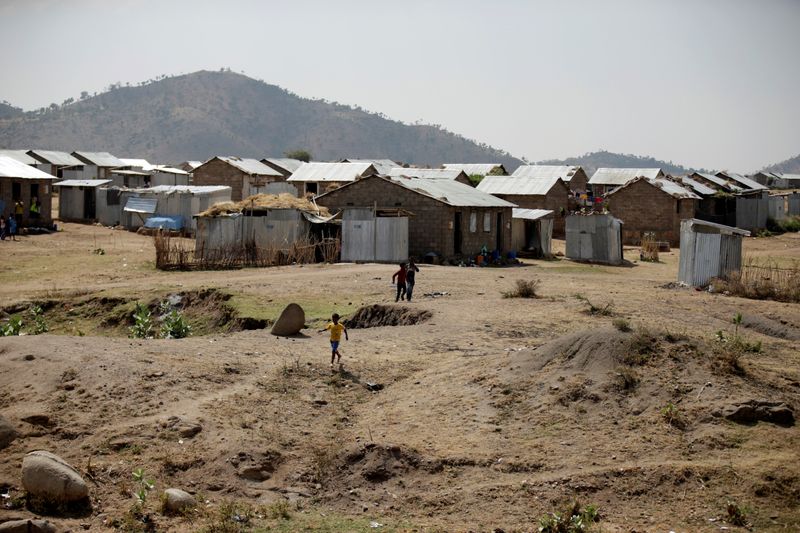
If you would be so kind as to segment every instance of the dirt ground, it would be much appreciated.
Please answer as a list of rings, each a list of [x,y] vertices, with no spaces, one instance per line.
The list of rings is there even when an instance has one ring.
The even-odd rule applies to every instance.
[[[90,484],[90,507],[49,515],[60,527],[77,530],[264,531],[537,531],[539,518],[573,500],[600,508],[599,532],[746,530],[728,515],[729,504],[744,511],[750,528],[759,531],[799,531],[800,517],[800,430],[794,425],[732,423],[719,415],[730,403],[769,399],[800,407],[800,305],[752,300],[676,287],[678,252],[662,253],[660,263],[638,263],[638,249],[626,249],[627,267],[584,265],[567,260],[533,261],[509,268],[466,268],[420,265],[414,301],[397,306],[430,312],[430,317],[414,325],[352,329],[342,345],[343,367],[330,371],[328,338],[316,331],[332,311],[348,317],[363,305],[393,305],[392,265],[335,264],[205,272],[155,271],[151,238],[98,226],[64,224],[58,233],[0,242],[0,308],[23,317],[24,330],[34,324],[27,309],[40,304],[49,333],[0,338],[0,412],[21,434],[0,456],[0,521],[37,515],[25,505],[19,466],[26,452],[42,449],[56,453],[76,467]],[[128,339],[135,302],[155,305],[169,299],[182,302],[196,334],[184,339]],[[800,260],[800,234],[745,240],[745,255],[786,264]],[[292,301],[305,307],[309,328],[295,338],[277,338],[260,328]],[[718,355],[717,331],[731,338],[737,312],[745,316],[738,333],[758,349],[744,355],[737,373]],[[171,518],[160,514],[158,493],[169,487],[185,488],[199,499],[199,511]],[[147,525],[132,514],[134,482],[130,473],[141,467],[156,486],[144,508]],[[503,298],[518,280],[540,280],[537,299]],[[610,314],[589,314],[587,301]]]

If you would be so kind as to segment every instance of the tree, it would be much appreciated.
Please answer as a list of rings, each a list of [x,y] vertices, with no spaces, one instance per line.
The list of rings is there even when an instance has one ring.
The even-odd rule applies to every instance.
[[[89,95],[88,91],[81,91],[80,95],[80,99],[83,100],[89,97]]]
[[[284,156],[288,158],[295,159],[306,162],[309,162],[312,158],[311,152],[301,149],[296,150],[292,150],[284,152]]]

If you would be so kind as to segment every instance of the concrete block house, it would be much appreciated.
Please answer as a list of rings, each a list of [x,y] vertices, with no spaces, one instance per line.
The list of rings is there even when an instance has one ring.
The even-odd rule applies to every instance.
[[[36,167],[43,171],[60,178],[65,178],[69,176],[71,172],[75,173],[75,169],[82,168],[83,163],[73,156],[66,152],[43,150],[31,150],[27,153],[37,161]]]
[[[545,179],[560,178],[569,188],[574,193],[582,193],[587,191],[588,176],[581,166],[547,165],[522,165],[515,170],[512,176],[516,178],[541,179]]]
[[[664,178],[666,176],[660,168],[598,168],[589,180],[587,185],[591,188],[594,196],[601,196],[610,191],[626,184],[635,178],[640,177],[644,177],[650,179]]]
[[[16,215],[18,224],[22,226],[50,226],[52,222],[52,185],[58,178],[10,157],[0,156],[0,213],[6,218],[11,214]],[[15,207],[18,201],[22,203],[22,213],[17,215]],[[34,199],[39,200],[33,211]]]
[[[570,189],[559,177],[543,178],[531,177],[496,176],[485,176],[477,186],[477,190],[501,198],[522,208],[551,210],[554,214],[553,237],[558,238],[565,238],[565,223],[564,218],[569,211]]]
[[[81,171],[76,175],[67,176],[71,179],[111,179],[112,170],[127,166],[124,162],[111,154],[107,152],[92,152],[76,151],[70,154],[81,162],[82,168],[75,167],[76,171]]]
[[[302,164],[286,181],[296,186],[301,196],[322,194],[358,180],[379,173],[376,167],[370,162],[311,162]]]
[[[359,207],[380,210],[401,210],[409,212],[408,233],[408,245],[409,255],[422,259],[429,253],[433,253],[444,259],[467,255],[477,255],[483,247],[503,253],[508,252],[513,246],[511,228],[513,204],[455,181],[407,177],[390,177],[374,175],[351,182],[316,198],[317,203],[333,211]]]
[[[282,173],[256,159],[233,157],[215,156],[194,169],[192,173],[192,184],[199,186],[227,186],[231,188],[231,200],[236,202],[255,194],[264,192],[269,183],[282,182],[286,179]]]
[[[701,197],[682,185],[664,178],[656,179],[638,177],[606,195],[606,209],[623,222],[622,233],[622,240],[624,244],[639,245],[645,233],[653,233],[656,241],[668,241],[672,247],[680,244],[680,229],[682,220],[694,218]]]
[[[386,174],[391,177],[400,177],[400,176],[421,178],[426,179],[442,179],[454,181],[467,185],[472,185],[468,176],[463,170],[457,169],[449,169],[411,168],[397,167],[389,170]]]

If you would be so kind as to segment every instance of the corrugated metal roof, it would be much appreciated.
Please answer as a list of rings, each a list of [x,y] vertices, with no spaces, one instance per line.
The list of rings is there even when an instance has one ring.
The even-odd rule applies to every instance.
[[[800,174],[780,174],[778,177],[782,179],[795,181],[793,180],[800,180]]]
[[[690,187],[697,193],[701,195],[706,195],[706,196],[715,194],[718,191],[698,181],[694,180],[687,176],[681,178],[682,183]]]
[[[342,162],[361,163],[369,163],[381,173],[385,174],[391,169],[400,166],[398,163],[389,159],[352,159],[348,158],[342,160]]]
[[[256,175],[282,177],[281,173],[258,160],[249,158],[242,158],[230,156],[217,156],[217,159],[221,160],[229,164],[250,175]]]
[[[110,183],[111,183],[111,180],[90,179],[86,180],[74,179],[72,180],[65,180],[54,184],[54,186],[63,187],[96,187]]]
[[[766,190],[769,188],[751,179],[739,174],[727,172],[719,172],[718,175],[722,174],[723,177],[727,176],[729,178],[741,185],[750,190]]]
[[[737,185],[729,182],[729,181],[712,174],[704,173],[695,173],[699,176],[723,188],[723,189],[736,192],[737,191],[742,191],[743,189]]]
[[[513,177],[534,178],[559,178],[568,183],[581,167],[577,166],[545,165],[524,165],[517,168],[512,175]]]
[[[200,161],[189,160],[191,161],[185,161],[184,163],[191,167],[193,169],[197,168],[198,167],[204,163]]]
[[[0,177],[18,178],[25,179],[41,179],[56,180],[61,179],[30,166],[10,157],[0,156]]]
[[[456,180],[464,171],[456,169],[440,169],[418,168],[410,168],[394,167],[384,174],[392,177],[403,176],[414,177],[428,179],[439,179]]]
[[[171,167],[164,165],[155,165],[152,172],[159,172],[180,175],[188,175],[188,172],[181,169]]]
[[[268,161],[274,165],[279,167],[285,170],[290,173],[295,172],[298,168],[304,164],[304,161],[299,160],[290,158],[266,158],[261,161]]]
[[[489,194],[522,195],[546,195],[560,180],[560,178],[531,178],[507,176],[490,176],[483,177],[476,189]]]
[[[514,204],[478,190],[468,185],[455,181],[443,179],[431,179],[399,176],[387,178],[411,190],[440,201],[451,206],[462,207],[516,207]],[[380,176],[373,179],[385,179]]]
[[[297,169],[287,181],[291,182],[295,181],[302,182],[351,182],[375,171],[375,167],[370,163],[351,163],[312,162],[305,163]]]
[[[143,176],[150,176],[150,173],[148,172],[133,170],[114,170],[113,169],[112,174],[124,175]]]
[[[555,212],[551,211],[553,210],[537,209],[513,208],[512,213],[512,218],[520,219],[533,220],[537,220],[551,215]]]
[[[155,193],[179,193],[202,194],[208,194],[232,189],[228,186],[222,186],[216,185],[208,186],[186,185],[160,185],[144,189],[140,189],[140,191],[147,191]]]
[[[592,185],[611,185],[620,186],[625,184],[637,177],[644,177],[654,179],[661,175],[661,169],[657,168],[599,168],[590,179],[588,183]]]
[[[0,150],[0,156],[9,157],[27,165],[34,165],[40,163],[28,154],[26,150]]]
[[[736,234],[746,236],[750,236],[750,232],[739,228],[733,227],[693,218],[694,219],[687,219],[684,223],[686,228],[692,228],[697,226],[701,226],[720,230],[720,233],[727,234]]]
[[[700,199],[702,198],[690,190],[675,182],[665,178],[651,179],[643,177],[637,177],[622,186],[616,188],[608,193],[607,196],[611,196],[621,190],[641,180],[645,180],[654,186],[660,189],[674,198],[683,199]]]
[[[114,168],[119,167],[126,166],[124,162],[107,152],[90,152],[76,151],[71,154],[76,157],[87,161],[91,164],[100,167],[110,167]]]
[[[151,170],[155,167],[145,159],[119,158],[126,166],[136,167],[140,168],[146,171]]]
[[[157,198],[152,198],[130,197],[127,202],[123,210],[127,212],[130,212],[146,214],[153,214],[156,210],[158,201]]]
[[[451,169],[460,170],[469,176],[476,175],[486,176],[498,168],[502,168],[504,174],[506,174],[505,167],[501,164],[473,164],[449,163],[442,166],[446,169]]]
[[[32,150],[28,152],[34,155],[44,161],[45,163],[58,166],[82,166],[84,163],[68,153],[59,151],[39,150]]]

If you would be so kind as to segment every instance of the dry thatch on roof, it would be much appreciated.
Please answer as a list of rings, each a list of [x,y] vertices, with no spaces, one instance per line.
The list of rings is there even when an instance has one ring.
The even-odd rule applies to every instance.
[[[305,198],[300,198],[284,193],[279,195],[259,194],[251,196],[239,202],[224,202],[215,204],[205,211],[197,215],[204,217],[213,217],[251,211],[262,211],[270,209],[295,209],[315,214],[326,217],[331,215],[326,207],[320,206]]]

